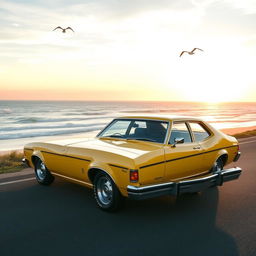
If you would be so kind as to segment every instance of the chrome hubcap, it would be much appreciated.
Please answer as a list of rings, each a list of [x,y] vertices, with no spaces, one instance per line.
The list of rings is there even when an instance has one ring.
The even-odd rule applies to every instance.
[[[37,175],[40,180],[44,180],[46,176],[46,168],[43,162],[41,162],[37,167],[36,171]]]
[[[216,161],[214,165],[214,171],[216,172],[220,172],[222,169],[223,168],[221,163],[218,161]]]
[[[111,182],[108,177],[105,177],[103,176],[99,178],[97,182],[97,194],[98,198],[102,204],[107,205],[111,203],[113,196],[113,190]]]
[[[221,171],[221,168],[219,164],[216,165],[216,170],[217,172]]]

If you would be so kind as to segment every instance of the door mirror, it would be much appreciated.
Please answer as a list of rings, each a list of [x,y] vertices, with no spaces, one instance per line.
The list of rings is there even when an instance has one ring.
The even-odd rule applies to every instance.
[[[176,147],[176,144],[183,144],[184,142],[184,138],[175,138],[174,140],[174,144],[172,144],[172,147]]]

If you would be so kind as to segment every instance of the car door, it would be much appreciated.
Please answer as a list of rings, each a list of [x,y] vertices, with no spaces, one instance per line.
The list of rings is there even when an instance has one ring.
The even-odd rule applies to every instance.
[[[201,164],[203,159],[202,153],[202,149],[199,143],[195,141],[192,134],[187,122],[183,121],[179,121],[177,122],[173,122],[172,126],[171,133],[168,145],[165,146],[165,156],[166,166],[165,173],[165,180],[168,181],[177,180],[194,176],[198,175],[203,172],[203,168]],[[175,139],[179,139],[181,143],[175,143]],[[183,139],[183,142],[180,140]]]

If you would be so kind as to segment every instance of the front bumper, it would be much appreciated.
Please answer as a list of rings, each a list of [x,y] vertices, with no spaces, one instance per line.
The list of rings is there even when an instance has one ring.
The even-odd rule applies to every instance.
[[[138,200],[156,197],[166,195],[179,195],[185,193],[189,193],[198,192],[213,186],[221,186],[225,182],[233,180],[238,179],[242,171],[242,169],[238,167],[234,167],[236,168],[225,169],[217,173],[211,174],[205,177],[194,179],[187,180],[176,182],[172,182],[154,185],[149,186],[139,187],[128,185],[127,187],[128,197],[132,199]]]
[[[237,152],[237,153],[233,161],[235,162],[238,161],[241,155],[241,152]]]
[[[28,167],[31,167],[29,161],[25,158],[23,158],[22,161],[22,163],[26,164]]]

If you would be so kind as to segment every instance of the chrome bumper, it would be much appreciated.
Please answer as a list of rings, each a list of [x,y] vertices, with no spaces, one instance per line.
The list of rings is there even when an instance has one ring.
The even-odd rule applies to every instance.
[[[235,162],[238,161],[241,155],[241,152],[238,152],[235,157],[233,161]]]
[[[23,158],[22,161],[22,163],[26,164],[28,167],[31,167],[29,161],[25,158]]]
[[[215,173],[205,177],[194,179],[187,180],[176,182],[172,182],[154,185],[149,186],[139,187],[128,185],[127,187],[128,197],[132,199],[138,200],[156,197],[164,195],[179,195],[185,193],[189,193],[198,192],[213,186],[221,186],[225,182],[233,180],[238,179],[242,171],[242,169],[238,167],[235,168],[225,169],[218,173]]]

